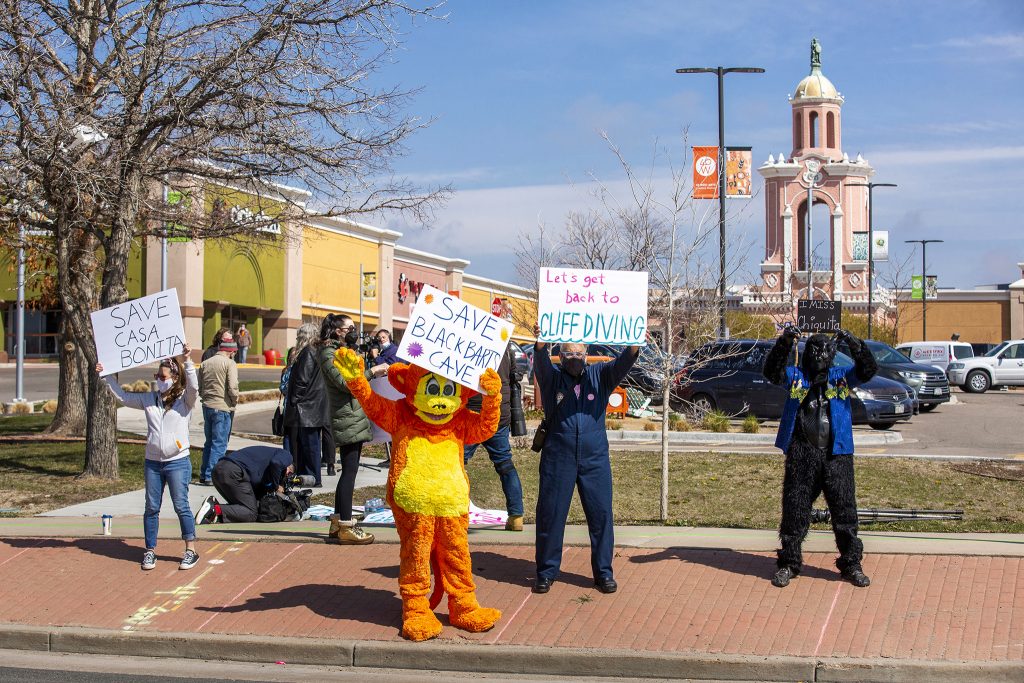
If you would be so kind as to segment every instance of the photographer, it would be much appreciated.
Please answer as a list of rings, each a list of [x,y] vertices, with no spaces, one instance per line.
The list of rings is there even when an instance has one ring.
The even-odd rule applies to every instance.
[[[292,457],[288,451],[274,446],[248,446],[221,458],[213,470],[212,479],[216,490],[227,501],[223,505],[212,496],[202,503],[196,515],[196,523],[201,524],[220,522],[257,522],[259,499],[269,492],[284,493],[283,479],[293,472]]]
[[[380,329],[374,335],[375,347],[371,346],[372,365],[389,365],[398,361],[397,354],[398,347],[392,341],[390,331],[386,329]]]
[[[361,545],[372,543],[375,537],[356,525],[352,517],[353,492],[363,443],[369,442],[372,438],[370,423],[357,399],[351,394],[346,383],[334,365],[335,352],[342,346],[357,351],[359,344],[359,334],[352,319],[348,316],[329,314],[322,323],[318,345],[318,352],[330,407],[331,427],[335,443],[338,448],[341,474],[338,480],[335,497],[335,514],[331,516],[327,541],[331,543]],[[384,375],[387,370],[387,365],[378,365],[367,370],[367,379]]]

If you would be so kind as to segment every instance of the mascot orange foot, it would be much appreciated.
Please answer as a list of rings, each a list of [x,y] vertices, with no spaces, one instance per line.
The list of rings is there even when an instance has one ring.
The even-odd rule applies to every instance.
[[[463,461],[463,443],[480,443],[494,434],[500,417],[501,381],[494,369],[486,370],[479,384],[486,393],[480,414],[465,408],[473,391],[417,366],[399,363],[389,366],[388,381],[406,397],[395,402],[373,393],[365,378],[362,358],[344,347],[336,352],[334,364],[370,419],[392,435],[392,459],[385,496],[393,512],[401,544],[399,584],[403,605],[403,636],[416,642],[436,637],[443,628],[433,611],[447,592],[450,624],[473,633],[490,630],[502,615],[498,609],[480,607],[476,599],[468,542],[469,484]],[[431,573],[436,584],[431,594]]]

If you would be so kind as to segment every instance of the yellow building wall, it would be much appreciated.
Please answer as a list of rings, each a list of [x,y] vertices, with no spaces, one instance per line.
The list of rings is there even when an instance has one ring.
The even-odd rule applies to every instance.
[[[1010,337],[1010,310],[1008,301],[928,301],[926,319],[928,339],[922,339],[922,305],[920,301],[900,301],[899,305],[898,342],[949,340],[954,333],[960,334],[960,341],[980,343],[998,343]]]
[[[364,271],[378,272],[379,256],[379,244],[342,234],[310,228],[306,228],[303,239],[302,295],[304,316],[322,317],[338,308],[359,311],[359,282],[360,264]],[[363,302],[364,312],[364,325],[368,328],[376,323],[379,309],[378,299],[368,299]],[[377,297],[390,291],[378,277]],[[354,320],[359,316],[352,312]]]

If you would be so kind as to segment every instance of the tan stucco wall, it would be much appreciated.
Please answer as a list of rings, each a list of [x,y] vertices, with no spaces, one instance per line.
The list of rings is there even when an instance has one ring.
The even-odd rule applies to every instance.
[[[996,343],[1011,337],[1009,300],[1005,298],[1001,300],[983,301],[927,301],[927,339],[922,339],[922,305],[920,301],[901,301],[899,305],[898,338],[899,342],[949,340],[952,334],[958,333],[963,342]]]

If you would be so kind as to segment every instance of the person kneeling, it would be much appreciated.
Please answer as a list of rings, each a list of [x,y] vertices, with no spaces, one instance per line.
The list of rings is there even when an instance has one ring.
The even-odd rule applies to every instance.
[[[207,524],[217,522],[254,522],[258,520],[259,501],[266,493],[284,493],[282,479],[293,472],[292,455],[286,450],[271,446],[248,446],[221,458],[213,469],[212,480],[217,491],[226,502],[221,504],[213,495],[201,505],[196,515],[197,524]]]

